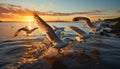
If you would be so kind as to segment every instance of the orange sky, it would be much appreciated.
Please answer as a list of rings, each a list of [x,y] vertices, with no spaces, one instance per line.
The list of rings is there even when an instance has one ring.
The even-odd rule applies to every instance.
[[[32,15],[33,11],[36,11],[39,15],[39,16],[45,20],[46,21],[72,21],[73,18],[77,16],[82,16],[87,17],[91,19],[91,21],[95,21],[99,19],[100,18],[101,20],[111,18],[115,18],[119,17],[120,13],[119,15],[120,11],[119,10],[116,12],[117,11],[109,12],[105,10],[93,10],[87,11],[81,12],[83,11],[79,12],[81,11],[77,12],[62,12],[46,11],[38,11],[26,8],[24,8],[19,5],[8,4],[4,4],[0,3],[0,20],[3,21],[26,21],[30,22],[35,20],[34,19]]]
[[[40,18],[42,18],[46,21],[72,21],[73,18],[77,16],[78,16],[80,15],[76,15],[62,16],[52,16],[46,15],[42,16],[44,15],[38,15],[42,17]],[[23,15],[25,16],[21,16],[9,17],[4,17],[0,18],[0,20],[5,21],[21,21],[30,22],[34,21],[34,20],[33,16],[29,15]],[[99,17],[100,19],[103,20],[109,18],[117,18],[113,16],[110,17],[108,16],[98,16],[98,17],[96,16],[92,16],[88,15],[90,16],[83,15],[81,16],[87,17],[91,19],[91,21],[97,21]]]
[[[51,16],[45,15],[47,16],[40,15],[42,19],[44,19],[46,21],[72,21],[73,18],[77,16],[74,15],[73,17],[73,15],[67,16]],[[34,20],[33,16],[29,15],[31,16],[23,16],[11,17],[7,18],[9,17],[5,18],[0,18],[2,21],[21,21],[30,22],[34,21]],[[99,17],[101,16],[97,17],[98,16],[87,16],[83,15],[83,16],[88,17],[92,20],[90,21],[94,21],[93,22],[98,20],[98,18],[101,18],[103,20],[109,18],[116,18],[114,16],[112,17],[113,16],[109,17],[105,16],[107,17],[103,16]]]

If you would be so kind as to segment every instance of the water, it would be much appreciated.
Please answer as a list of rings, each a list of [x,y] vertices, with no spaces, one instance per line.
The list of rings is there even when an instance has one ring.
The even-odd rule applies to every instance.
[[[23,69],[47,69],[49,68],[52,61],[58,60],[63,57],[57,53],[56,52],[56,50],[51,51],[52,49],[48,51],[50,51],[45,56],[50,54],[58,54],[56,59],[54,58],[51,59],[46,61],[40,59],[41,54],[44,53],[46,53],[40,48],[44,48],[45,51],[46,49],[46,45],[44,45],[40,42],[43,40],[44,36],[41,32],[40,30],[35,30],[32,34],[31,32],[30,36],[26,36],[25,32],[21,32],[17,37],[13,38],[13,36],[17,29],[22,28],[20,27],[28,26],[28,28],[32,28],[37,27],[37,25],[33,23],[28,23],[16,22],[12,23],[7,22],[3,23],[0,23],[0,60],[0,69],[6,69],[4,68],[11,69],[16,69],[14,68]],[[52,69],[59,69],[59,67],[64,67],[60,69],[119,69],[120,67],[120,52],[120,38],[111,37],[101,36],[95,36],[97,37],[93,37],[88,40],[87,39],[87,43],[82,43],[74,42],[72,47],[73,49],[70,48],[69,50],[64,50],[66,54],[67,55],[73,52],[74,51],[81,52],[83,49],[84,48],[86,49],[86,53],[89,54],[92,50],[97,49],[100,53],[101,61],[100,59],[100,64],[88,63],[80,64],[80,62],[76,62],[75,59],[76,58],[75,56],[71,57],[68,57],[56,62],[57,63],[53,63],[53,65]],[[66,22],[65,23],[59,22],[50,22],[48,23],[51,27],[51,25],[54,25],[58,27],[67,27],[67,26],[71,25],[76,26],[82,29],[87,32],[89,31],[89,29],[85,27],[83,23],[78,23],[70,22],[72,23]],[[67,28],[65,30],[66,35],[67,34],[75,34]],[[41,47],[42,46],[44,47]]]
[[[0,35],[0,41],[11,40],[11,39],[14,40],[14,38],[12,38],[15,33],[19,28],[27,26],[30,30],[31,29],[35,27],[36,27],[38,26],[34,23],[29,23],[25,22],[27,23],[21,22],[16,22],[12,23],[11,21],[11,23],[7,22],[3,23],[5,22],[1,23],[0,24],[0,30],[1,28]],[[87,31],[89,30],[85,27],[84,26],[84,24],[82,23],[76,23],[72,24],[74,23],[71,23],[67,22],[69,23],[64,23],[64,25],[59,22],[58,23],[56,22],[49,22],[47,23],[51,26],[54,25],[58,27],[66,27],[70,25],[72,25],[76,26],[80,28],[84,28],[84,29],[82,30]],[[42,34],[40,30],[38,30],[34,31],[33,33],[31,33],[29,37],[26,37],[26,33],[25,32],[21,32],[18,37],[15,38],[15,40],[18,39],[29,39],[27,38],[31,39],[29,38],[35,39],[33,38],[37,38],[41,37],[39,36],[42,35]],[[69,30],[69,28],[64,29],[67,30],[67,33],[71,33]]]

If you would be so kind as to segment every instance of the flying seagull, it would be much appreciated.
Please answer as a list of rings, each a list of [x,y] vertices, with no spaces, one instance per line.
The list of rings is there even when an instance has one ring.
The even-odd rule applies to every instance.
[[[51,41],[54,46],[54,48],[60,49],[67,46],[70,40],[69,38],[65,38],[62,40],[57,36],[55,32],[43,19],[39,17],[37,13],[34,13],[34,17],[37,22],[38,25],[41,31],[46,35],[49,40],[50,41]]]
[[[69,28],[77,34],[76,39],[77,41],[81,42],[82,41],[86,42],[86,39],[90,38],[92,35],[89,34],[77,27],[73,26],[69,26]]]
[[[86,22],[84,22],[87,27],[91,29],[91,31],[95,33],[103,28],[102,27],[99,23],[97,26],[94,26],[90,19],[86,17],[77,17],[73,18],[73,21],[79,21],[82,20]]]
[[[31,30],[27,28],[27,26],[26,26],[24,27],[23,27],[17,30],[15,33],[14,37],[18,36],[18,34],[22,31],[26,32],[27,36],[31,33],[37,29],[39,28],[36,27],[32,29]]]
[[[63,34],[65,27],[59,27],[52,25],[52,27],[58,37],[59,39],[60,37],[60,39],[64,37],[64,32]]]

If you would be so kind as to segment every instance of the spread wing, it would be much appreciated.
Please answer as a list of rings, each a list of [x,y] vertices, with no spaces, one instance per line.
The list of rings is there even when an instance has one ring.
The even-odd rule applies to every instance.
[[[69,28],[75,32],[77,34],[81,36],[82,36],[87,33],[77,27],[73,26],[69,26]]]
[[[38,27],[34,28],[30,30],[29,29],[29,33],[31,33],[37,29],[39,28],[36,28]]]
[[[14,36],[13,37],[19,36],[17,35],[21,32],[20,31],[16,31]]]
[[[46,33],[47,38],[51,41],[55,43],[58,43],[62,41],[57,37],[57,36],[52,28],[42,19],[35,13],[34,12],[34,17],[37,22],[38,25],[41,30],[45,35]]]
[[[21,28],[16,31],[14,36],[13,37],[19,36],[17,35],[22,31],[26,31],[24,32],[30,31],[24,27],[22,28]]]
[[[82,20],[86,21],[84,22],[86,26],[87,25],[92,31],[96,31],[96,30],[95,26],[91,23],[90,19],[86,17],[77,17],[73,18],[73,21],[77,21]]]

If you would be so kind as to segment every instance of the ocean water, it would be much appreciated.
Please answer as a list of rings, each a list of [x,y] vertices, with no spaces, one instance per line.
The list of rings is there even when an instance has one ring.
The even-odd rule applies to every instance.
[[[80,43],[75,41],[69,49],[68,48],[64,49],[64,53],[67,55],[67,58],[64,57],[57,53],[58,54],[56,60],[54,57],[48,60],[44,60],[40,58],[41,56],[42,55],[46,53],[46,51],[44,52],[42,48],[44,47],[44,50],[47,50],[46,45],[45,46],[42,42],[45,37],[45,35],[39,30],[41,29],[36,30],[28,36],[26,36],[25,32],[22,31],[17,37],[13,38],[14,34],[19,28],[27,26],[29,28],[33,28],[38,26],[34,23],[30,23],[14,22],[2,22],[4,23],[0,23],[0,69],[50,69],[48,68],[55,69],[120,69],[120,38],[103,36],[94,36],[89,39],[88,39],[86,43]],[[99,64],[93,63],[97,59],[93,59],[89,62],[83,63],[81,65],[81,61],[77,61],[79,58],[79,60],[82,58],[75,55],[71,56],[68,56],[70,53],[74,54],[74,52],[79,52],[79,53],[83,51],[84,48],[85,50],[87,55],[89,55],[91,51],[95,50],[96,49],[99,51],[100,55],[100,57]],[[58,27],[66,27],[65,32],[65,34],[76,34],[67,27],[70,25],[76,26],[82,29],[87,32],[89,32],[89,28],[85,27],[83,23],[67,22],[49,22],[47,23],[51,26],[54,25]],[[56,50],[52,51],[50,49],[45,56],[49,56],[51,54],[56,54]],[[51,61],[55,61],[54,63]],[[52,63],[52,68],[51,66]],[[61,58],[63,59],[60,59]]]

